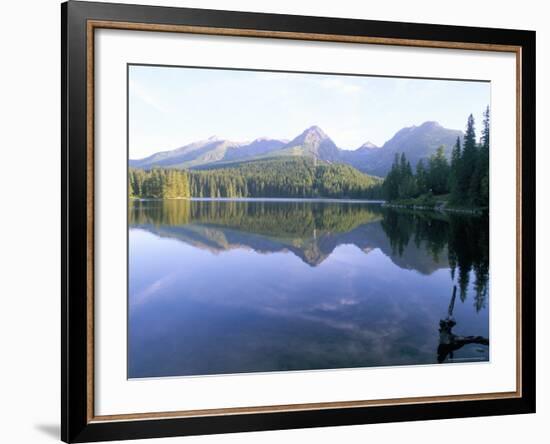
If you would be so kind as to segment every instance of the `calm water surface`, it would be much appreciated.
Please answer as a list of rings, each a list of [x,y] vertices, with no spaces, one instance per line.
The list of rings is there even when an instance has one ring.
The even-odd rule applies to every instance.
[[[131,201],[129,211],[129,353],[128,360],[129,378],[216,374],[487,361],[489,357],[488,225],[487,218],[383,209],[379,204],[329,201],[209,200],[169,200],[165,201]]]

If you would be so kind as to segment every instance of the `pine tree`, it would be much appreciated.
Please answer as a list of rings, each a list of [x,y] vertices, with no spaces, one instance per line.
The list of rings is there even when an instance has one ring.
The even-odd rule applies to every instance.
[[[490,131],[489,108],[488,105],[483,114],[484,118],[481,139],[479,146],[477,148],[477,156],[475,168],[472,175],[470,184],[469,195],[470,203],[476,206],[488,206],[489,192],[489,145]]]
[[[417,192],[420,194],[424,194],[428,192],[428,184],[427,173],[425,165],[423,159],[420,159],[417,164],[416,169],[416,176]]]
[[[451,158],[450,172],[449,179],[449,187],[451,195],[451,200],[454,202],[459,202],[461,197],[460,192],[460,183],[459,185],[462,157],[462,153],[461,146],[460,137],[458,137],[452,151]]]
[[[488,208],[489,202],[489,178],[490,134],[490,110],[488,105],[484,113],[483,126],[479,156],[479,174],[480,178],[479,193],[479,204]]]
[[[400,167],[399,165],[401,178],[404,178],[410,175],[412,175],[412,171],[410,165],[410,164],[407,160],[404,152],[402,152],[400,158]]]
[[[490,109],[487,105],[486,109],[483,114],[484,119],[483,122],[483,127],[481,135],[481,146],[484,148],[489,149],[490,135]]]
[[[405,153],[401,153],[399,168],[399,175],[398,192],[399,198],[408,198],[413,197],[416,193],[416,188],[411,166],[409,161],[406,158]]]
[[[394,200],[399,198],[399,186],[401,179],[401,171],[399,154],[395,153],[394,161],[392,167],[385,180],[383,186],[384,190],[384,194],[387,200]]]
[[[440,146],[432,156],[430,156],[429,163],[429,170],[428,177],[429,187],[433,194],[444,194],[448,192],[448,187],[449,165],[444,153],[444,147]]]
[[[474,119],[472,113],[468,118],[466,132],[464,138],[462,156],[459,175],[459,187],[461,200],[465,203],[472,203],[475,199],[474,193],[475,183],[473,179],[478,158],[478,151],[476,142],[475,127]]]

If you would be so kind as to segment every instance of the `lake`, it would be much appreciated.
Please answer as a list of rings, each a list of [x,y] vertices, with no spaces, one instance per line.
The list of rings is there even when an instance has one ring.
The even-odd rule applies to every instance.
[[[347,201],[250,199],[246,200],[132,200],[129,205],[128,378],[133,378],[391,366],[480,362],[489,360],[489,241],[487,217],[388,209],[377,203]]]

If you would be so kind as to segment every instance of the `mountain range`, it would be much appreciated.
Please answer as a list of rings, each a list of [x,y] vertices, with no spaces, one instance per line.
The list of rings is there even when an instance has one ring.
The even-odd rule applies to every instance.
[[[441,145],[449,158],[457,137],[463,137],[463,131],[444,128],[435,121],[429,121],[417,126],[406,127],[400,130],[390,139],[380,147],[368,142],[353,150],[340,149],[326,133],[317,126],[312,126],[290,141],[281,139],[259,138],[249,142],[235,142],[215,137],[185,145],[174,150],[158,152],[143,159],[131,159],[129,163],[130,167],[146,169],[157,167],[189,169],[198,168],[210,168],[226,166],[232,162],[249,161],[284,156],[303,156],[317,159],[324,162],[348,164],[365,173],[382,177],[386,175],[390,169],[396,153],[404,153],[413,167],[422,159],[427,159]]]

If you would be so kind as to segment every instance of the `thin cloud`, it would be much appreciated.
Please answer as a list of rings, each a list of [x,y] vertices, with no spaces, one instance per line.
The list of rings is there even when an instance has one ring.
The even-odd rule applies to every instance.
[[[176,277],[173,273],[162,277],[155,281],[136,294],[132,303],[137,306],[146,303],[150,299],[157,297],[159,292],[160,292],[166,288],[174,282]]]
[[[257,79],[263,81],[283,83],[289,81],[293,81],[304,82],[306,85],[314,81],[324,89],[346,94],[351,94],[361,92],[362,88],[349,79],[324,76],[318,76],[314,74],[305,74],[301,73],[297,74],[291,73],[283,73],[263,72],[255,74]]]
[[[130,96],[135,98],[163,113],[168,113],[169,111],[163,103],[163,100],[159,98],[147,88],[145,87],[139,82],[134,79],[130,79],[129,84],[129,90]]]
[[[323,88],[336,91],[341,93],[348,94],[355,94],[361,91],[362,89],[361,87],[347,80],[339,78],[333,77],[334,78],[325,77],[320,80],[319,83]]]

